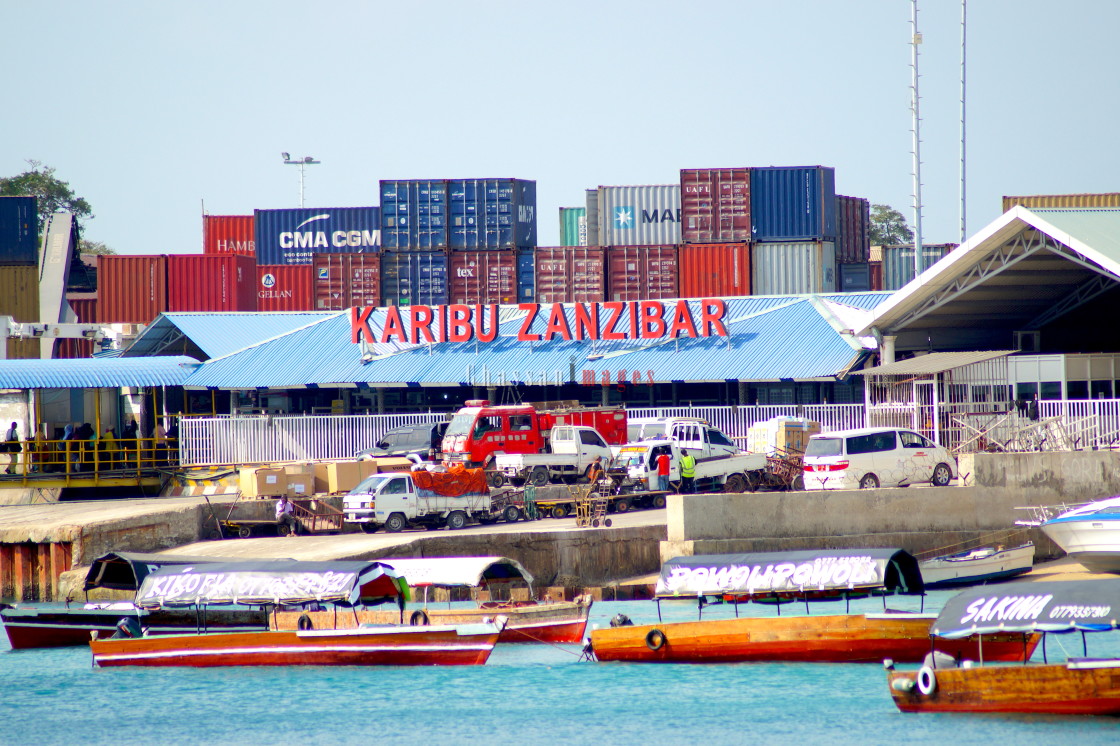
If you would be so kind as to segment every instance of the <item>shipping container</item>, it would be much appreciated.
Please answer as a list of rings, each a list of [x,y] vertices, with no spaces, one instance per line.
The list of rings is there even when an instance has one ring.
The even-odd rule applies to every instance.
[[[383,254],[381,268],[382,305],[441,305],[449,302],[448,257],[446,252],[394,252]]]
[[[74,314],[73,323],[96,323],[98,319],[98,297],[96,293],[81,293],[67,292],[66,300]],[[70,339],[57,339],[53,356],[57,359],[78,359],[91,357],[95,350],[93,340],[72,338]]]
[[[1020,205],[1029,209],[1063,209],[1086,208],[1120,208],[1120,193],[1098,193],[1094,194],[1035,195],[1027,196],[1003,196],[1003,212],[1007,212],[1015,206]]]
[[[606,251],[601,247],[589,246],[585,247],[538,247],[534,253],[536,303],[574,302],[584,303],[605,301],[606,297]]]
[[[865,263],[841,263],[837,265],[839,281],[838,290],[842,292],[863,292],[871,290],[870,264]]]
[[[203,254],[236,254],[256,257],[254,216],[203,215]]]
[[[750,170],[746,168],[726,168],[722,169],[681,169],[681,236],[684,243],[726,243],[751,240],[751,213]]]
[[[99,258],[98,267],[99,323],[120,323],[149,324],[156,316],[168,310],[167,257],[162,255],[106,255]]]
[[[770,242],[755,244],[752,248],[751,268],[752,274],[752,295],[787,295],[833,293],[837,288],[835,252],[835,243],[830,241],[808,241],[804,242]]]
[[[632,246],[673,245],[681,243],[681,184],[665,185],[617,186],[601,186],[594,190],[588,190],[587,217],[597,216],[597,228],[593,233],[589,224],[589,245]]]
[[[607,246],[607,299],[613,301],[653,300],[679,297],[678,266],[678,254],[676,245],[657,246]]]
[[[510,250],[504,251],[453,251],[450,256],[450,278],[449,299],[451,303],[464,304],[514,304],[520,302],[518,252]]]
[[[536,298],[535,267],[535,250],[520,250],[517,255],[517,270],[518,302],[533,303]]]
[[[357,253],[376,252],[380,250],[380,208],[375,207],[338,207],[256,210],[254,214],[254,232],[257,263],[266,265],[285,264],[311,264],[312,253]]]
[[[381,206],[381,231],[383,248],[392,251],[442,251],[449,247],[448,194],[447,180],[381,180],[380,184]]]
[[[0,316],[11,316],[17,322],[36,322],[39,318],[39,285],[38,268],[34,265],[0,266]],[[7,339],[7,353],[8,359],[35,359],[40,357],[40,342],[36,339],[25,340]]]
[[[217,255],[183,254],[167,256],[168,310],[172,312],[240,312],[257,310],[256,283],[257,279],[256,264],[251,257],[231,254]]]
[[[882,246],[883,290],[897,290],[915,278],[915,251],[913,245]],[[921,263],[917,269],[919,273],[927,269],[958,246],[958,244],[923,244]]]
[[[560,207],[559,211],[560,225],[560,246],[588,246],[587,213],[586,207]]]
[[[37,265],[39,252],[37,198],[32,196],[0,196],[0,266],[18,266]]]
[[[292,312],[315,310],[312,283],[313,269],[312,265],[256,265],[256,310]]]
[[[679,247],[678,257],[680,298],[706,298],[751,295],[750,245],[745,242],[734,243],[686,244]]]
[[[869,277],[869,289],[872,291],[883,291],[883,267],[881,261],[868,261]]]
[[[453,250],[499,250],[536,247],[537,239],[536,182],[522,179],[500,178],[496,179],[449,179],[447,188],[448,204],[449,244]]]
[[[870,203],[867,199],[837,195],[837,262],[841,264],[852,263],[864,263],[869,260],[870,236]]]
[[[341,310],[353,307],[381,306],[381,254],[316,254],[313,258],[314,309],[319,310]]]
[[[837,235],[835,181],[834,169],[830,167],[812,166],[808,167],[765,167],[751,169],[751,215],[753,240],[757,242],[803,241],[807,240],[834,239]]]

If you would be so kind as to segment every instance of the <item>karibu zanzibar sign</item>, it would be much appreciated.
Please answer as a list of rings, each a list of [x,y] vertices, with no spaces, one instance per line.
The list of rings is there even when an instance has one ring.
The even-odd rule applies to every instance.
[[[722,299],[705,299],[697,301],[614,301],[598,303],[554,304],[519,304],[518,308],[526,313],[518,328],[517,340],[534,342],[556,340],[623,340],[730,336],[723,322],[727,307]],[[351,342],[381,343],[396,342],[412,344],[448,342],[492,341],[497,337],[499,308],[498,304],[453,305],[386,307],[383,327],[376,331],[371,321],[375,307],[356,307],[351,309]],[[537,320],[545,320],[544,330],[530,331]]]

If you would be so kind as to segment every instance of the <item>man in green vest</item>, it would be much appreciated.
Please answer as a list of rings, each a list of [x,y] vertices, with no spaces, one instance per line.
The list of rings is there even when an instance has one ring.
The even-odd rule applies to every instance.
[[[681,492],[687,494],[693,493],[694,488],[695,468],[696,460],[687,450],[683,450],[679,465],[681,480]]]

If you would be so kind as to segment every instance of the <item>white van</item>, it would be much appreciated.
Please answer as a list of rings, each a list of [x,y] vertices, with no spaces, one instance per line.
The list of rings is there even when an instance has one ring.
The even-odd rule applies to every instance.
[[[803,469],[806,490],[870,488],[904,486],[917,483],[928,482],[935,486],[946,486],[956,475],[956,461],[947,449],[910,430],[895,428],[864,428],[811,435],[805,454]]]

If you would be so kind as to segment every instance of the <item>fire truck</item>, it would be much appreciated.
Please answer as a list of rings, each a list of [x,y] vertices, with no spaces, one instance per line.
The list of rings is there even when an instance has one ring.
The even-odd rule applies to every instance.
[[[594,427],[610,445],[620,445],[628,441],[626,410],[621,407],[584,407],[575,402],[528,403],[511,405],[492,405],[486,400],[469,400],[450,422],[442,443],[444,459],[472,466],[491,467],[494,455],[508,453],[532,454],[548,452],[551,430],[558,425],[574,425]]]

